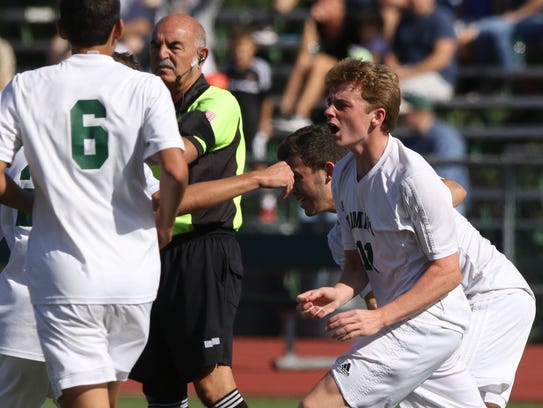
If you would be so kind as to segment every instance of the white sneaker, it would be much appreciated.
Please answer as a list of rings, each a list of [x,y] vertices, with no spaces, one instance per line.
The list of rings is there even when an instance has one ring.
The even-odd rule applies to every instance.
[[[279,131],[288,133],[292,133],[301,128],[313,124],[309,118],[297,115],[295,115],[289,118],[281,118],[275,119],[273,125],[275,129]]]
[[[260,30],[253,32],[253,38],[256,44],[260,46],[271,46],[277,43],[279,36],[272,27],[268,26]]]

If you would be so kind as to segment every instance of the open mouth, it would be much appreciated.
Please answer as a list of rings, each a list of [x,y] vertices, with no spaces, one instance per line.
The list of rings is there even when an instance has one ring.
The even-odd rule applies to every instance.
[[[328,123],[328,127],[329,129],[332,134],[336,134],[339,130],[339,127],[331,123]]]

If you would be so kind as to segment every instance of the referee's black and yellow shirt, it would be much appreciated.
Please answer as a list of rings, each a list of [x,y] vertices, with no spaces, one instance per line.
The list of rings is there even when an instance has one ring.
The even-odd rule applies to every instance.
[[[229,91],[209,85],[202,74],[198,80],[176,105],[180,134],[190,140],[197,149],[199,158],[189,165],[189,183],[214,180],[242,174],[244,170],[246,157],[246,149],[242,126],[241,110],[236,99]],[[197,211],[177,217],[174,228],[174,235],[190,232],[196,229],[211,229],[216,228],[229,229],[237,231],[242,225],[241,196],[238,197],[205,210]]]

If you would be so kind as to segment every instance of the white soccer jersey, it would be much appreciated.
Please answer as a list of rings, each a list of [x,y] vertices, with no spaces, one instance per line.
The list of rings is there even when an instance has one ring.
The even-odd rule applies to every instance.
[[[520,272],[489,240],[483,237],[463,215],[456,210],[454,216],[457,233],[459,249],[459,262],[462,274],[462,285],[468,300],[483,294],[498,290],[520,289],[526,291],[535,299],[533,292]],[[337,224],[327,233],[328,243],[334,261],[342,268],[344,264],[344,254],[343,243],[339,226]]]
[[[160,78],[116,63],[111,57],[94,53],[76,54],[59,64],[17,74],[1,94],[0,115],[0,160],[11,162],[17,149],[23,144],[36,190],[36,198],[33,211],[33,229],[29,239],[27,266],[32,303],[129,304],[150,302],[155,298],[160,270],[160,260],[151,202],[145,191],[143,160],[166,148],[183,148],[170,95]]]
[[[0,354],[33,360],[44,361],[36,330],[36,323],[27,284],[27,279],[24,267],[28,238],[31,228],[31,217],[20,213],[14,209],[0,205],[0,226],[2,234],[10,251],[9,261],[0,274]],[[18,185],[25,189],[34,189],[22,148],[16,155],[11,166],[6,172]]]
[[[460,265],[463,277],[462,284],[467,297],[470,299],[475,296],[497,290],[506,289],[521,289],[527,292],[535,299],[534,295],[524,278],[514,265],[500,252],[496,248],[490,241],[483,237],[463,215],[455,211],[455,218],[459,247],[459,257]]]
[[[155,178],[151,169],[148,165],[144,163],[144,172],[146,183],[146,190],[150,197],[151,196],[155,193],[159,191],[160,183],[159,179]]]
[[[345,250],[358,250],[379,305],[387,304],[410,289],[430,265],[430,261],[454,254],[458,250],[452,205],[448,189],[427,162],[418,154],[408,149],[396,138],[389,136],[387,147],[378,162],[361,180],[357,181],[355,157],[352,153],[340,160],[335,168],[332,187]],[[427,324],[437,324],[459,331],[466,330],[469,318],[469,307],[460,285],[424,313]]]

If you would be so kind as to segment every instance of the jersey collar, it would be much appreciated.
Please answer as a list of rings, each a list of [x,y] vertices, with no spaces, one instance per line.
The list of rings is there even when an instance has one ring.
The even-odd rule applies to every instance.
[[[210,87],[210,85],[205,78],[206,77],[202,74],[183,96],[175,104],[177,114],[185,113],[198,97]]]

